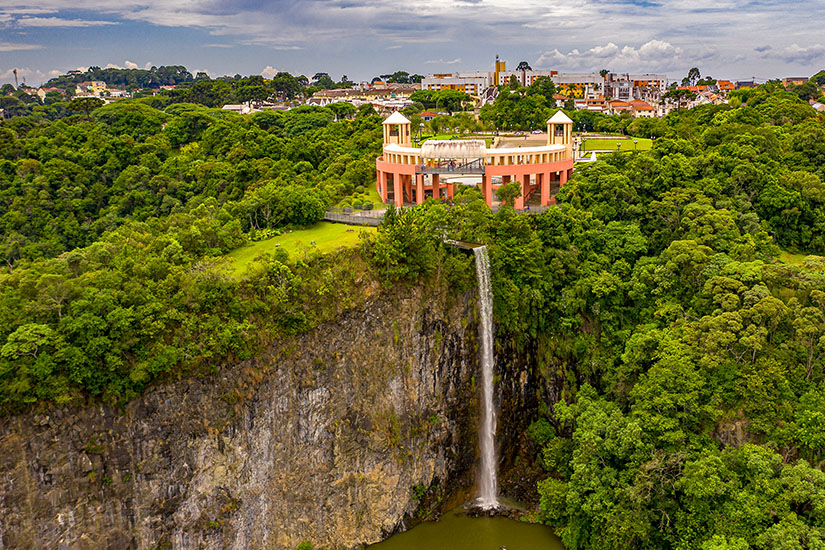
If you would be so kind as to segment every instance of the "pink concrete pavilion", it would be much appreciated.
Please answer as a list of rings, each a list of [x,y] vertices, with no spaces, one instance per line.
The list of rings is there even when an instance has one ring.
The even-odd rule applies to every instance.
[[[441,181],[442,176],[481,176],[480,188],[488,206],[492,206],[494,189],[511,181],[520,181],[522,193],[513,206],[518,210],[523,210],[526,201],[538,191],[541,205],[548,206],[555,202],[552,191],[561,187],[568,181],[573,169],[572,132],[573,121],[560,110],[547,121],[547,144],[542,146],[487,148],[484,140],[427,140],[419,147],[412,147],[411,122],[397,111],[383,122],[383,156],[376,158],[377,190],[385,203],[392,202],[397,206],[408,204],[420,204],[429,197],[453,199],[454,183]],[[494,178],[500,181],[496,184],[492,183]]]

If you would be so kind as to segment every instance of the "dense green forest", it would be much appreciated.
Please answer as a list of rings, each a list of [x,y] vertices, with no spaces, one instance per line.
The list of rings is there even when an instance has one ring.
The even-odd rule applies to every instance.
[[[580,169],[557,197],[560,205],[539,216],[521,216],[506,208],[492,216],[472,189],[460,196],[454,209],[433,206],[390,216],[371,252],[384,277],[420,277],[444,268],[456,285],[473,285],[472,275],[460,269],[461,259],[442,252],[425,231],[451,226],[455,237],[490,245],[498,341],[515,343],[563,398],[555,404],[550,399],[530,429],[548,477],[538,485],[542,506],[538,519],[558,529],[568,550],[594,548],[811,549],[825,546],[825,337],[825,183],[825,119],[792,94],[771,85],[734,95],[737,107],[707,106],[675,114],[661,122],[664,133],[650,153],[621,155]],[[784,249],[799,252],[792,264],[776,260]]]
[[[0,405],[6,413],[39,403],[102,399],[123,403],[155,381],[207,372],[251,356],[274,337],[305,330],[362,301],[361,288],[371,280],[403,284],[441,276],[458,291],[475,286],[471,258],[442,244],[443,233],[490,246],[498,337],[527,355],[562,399],[546,401],[530,429],[548,476],[537,487],[542,501],[538,519],[558,529],[568,549],[661,548],[743,549],[822,548],[825,542],[825,266],[825,160],[825,120],[794,93],[769,85],[733,94],[730,105],[706,106],[675,113],[664,119],[628,123],[627,131],[659,136],[650,152],[615,155],[579,169],[557,196],[559,206],[539,215],[519,215],[508,207],[492,214],[474,187],[461,190],[452,206],[430,201],[420,208],[388,211],[383,226],[356,251],[289,258],[282,250],[254,261],[241,279],[231,276],[222,255],[248,241],[259,230],[302,226],[317,220],[328,205],[372,183],[382,120],[366,111],[339,123],[330,109],[306,108],[242,116],[188,103],[152,106],[142,101],[121,102],[52,122],[39,116],[17,117],[0,124],[0,217],[4,271],[0,278]]]
[[[175,104],[161,111],[137,101],[116,103],[95,110],[88,121],[82,114],[50,123],[38,117],[17,117],[0,124],[0,252],[6,269],[0,281],[0,406],[10,410],[35,401],[63,401],[89,396],[124,401],[158,376],[249,357],[251,346],[262,341],[270,328],[274,335],[311,326],[315,314],[304,312],[303,303],[323,304],[323,300],[299,300],[302,291],[314,288],[334,298],[339,287],[322,278],[300,278],[312,268],[276,261],[245,282],[239,283],[221,271],[221,255],[251,240],[258,231],[314,224],[334,200],[361,192],[374,181],[374,159],[380,149],[381,118],[364,111],[357,119],[333,123],[334,113],[327,108],[303,107],[284,113],[268,111],[245,116],[191,104]]]

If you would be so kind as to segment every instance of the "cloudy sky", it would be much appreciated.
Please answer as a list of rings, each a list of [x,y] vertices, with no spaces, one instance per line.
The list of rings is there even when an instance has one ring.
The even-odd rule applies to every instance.
[[[33,86],[70,69],[91,66],[145,67],[175,64],[215,76],[240,73],[270,75],[279,70],[310,75],[323,71],[338,79],[345,74],[354,81],[401,69],[422,74],[460,70],[489,70],[497,53],[513,68],[524,59],[534,68],[589,73],[603,68],[625,72],[663,72],[674,78],[683,76],[692,65],[714,78],[769,78],[812,74],[825,66],[825,0],[776,1],[709,0],[423,0],[47,0],[20,4],[13,0],[0,0],[0,83],[13,81],[13,67]]]

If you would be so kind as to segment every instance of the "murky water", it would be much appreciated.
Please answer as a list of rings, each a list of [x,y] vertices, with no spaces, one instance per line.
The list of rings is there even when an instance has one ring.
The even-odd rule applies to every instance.
[[[459,508],[443,515],[439,521],[423,523],[406,532],[395,535],[385,541],[368,547],[369,550],[499,550],[502,546],[509,550],[564,550],[560,539],[547,527],[499,517],[489,518],[469,518]]]

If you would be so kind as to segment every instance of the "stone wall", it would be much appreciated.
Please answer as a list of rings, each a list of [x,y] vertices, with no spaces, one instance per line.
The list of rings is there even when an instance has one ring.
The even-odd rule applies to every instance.
[[[259,548],[290,549],[307,540],[317,548],[352,548],[379,540],[402,527],[419,506],[411,488],[418,486],[462,487],[472,482],[475,456],[477,393],[472,381],[477,369],[473,296],[451,297],[418,288],[397,292],[378,292],[360,308],[307,334],[278,343],[254,359],[199,379],[187,379],[154,388],[122,409],[105,406],[65,407],[0,419],[0,548],[122,549],[131,548]]]

